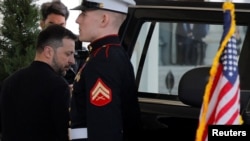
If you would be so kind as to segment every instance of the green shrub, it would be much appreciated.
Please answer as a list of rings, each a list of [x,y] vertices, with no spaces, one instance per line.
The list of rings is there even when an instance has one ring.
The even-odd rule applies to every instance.
[[[2,24],[0,28],[0,50],[3,54],[0,58],[0,82],[4,79],[9,75],[23,67],[24,67],[31,63],[34,58],[35,52],[35,44],[37,35],[40,31],[39,26],[39,9],[32,0],[4,0],[0,2],[0,11],[3,15]]]

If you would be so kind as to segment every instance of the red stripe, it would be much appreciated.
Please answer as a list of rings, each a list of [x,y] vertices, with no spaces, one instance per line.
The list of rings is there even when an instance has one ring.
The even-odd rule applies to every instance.
[[[210,106],[210,102],[211,98],[214,94],[214,90],[215,90],[219,80],[220,80],[220,79],[222,72],[222,65],[220,65],[218,66],[217,75],[216,73],[215,77],[211,90],[210,94],[211,92],[209,99],[209,104],[208,108]],[[213,124],[214,118],[215,118],[216,108],[212,108],[214,109],[210,109],[208,110],[212,110],[210,117],[208,117],[207,125],[208,124]],[[217,107],[218,103],[218,99],[215,104],[215,107]]]
[[[217,85],[222,73],[223,66],[220,64],[218,67],[217,72],[214,79],[210,93],[211,93],[209,98],[209,102],[210,101],[215,89],[217,86]]]
[[[227,83],[224,85],[225,86],[221,88],[221,90],[218,95],[218,99],[217,103],[218,101],[217,106],[219,103],[223,98],[230,90],[232,88],[231,85],[232,84]],[[217,116],[216,118],[215,116],[215,121],[213,122],[217,123],[219,119],[217,119],[221,117],[221,115],[219,115],[223,113],[224,115],[226,111],[220,111]],[[218,110],[217,108],[216,110]]]
[[[214,91],[218,83],[218,81],[221,79],[219,79],[222,73],[222,67],[221,63],[218,67],[217,72],[215,75],[212,85],[210,92],[209,99],[209,101],[208,108],[210,104],[210,101],[214,93]],[[214,124],[213,123],[215,115],[216,110],[215,108],[211,110],[214,110],[212,111],[210,116],[206,118],[208,119],[207,120],[204,130],[204,134],[202,136],[202,140],[205,141],[205,140],[207,137],[208,129],[208,125]],[[216,101],[216,105],[217,107],[217,103]]]
[[[237,99],[237,95],[233,94],[235,95],[230,99],[228,99],[228,101],[226,105],[218,112],[215,122],[219,122],[218,121],[224,114],[228,112],[229,109],[230,111],[231,106],[234,105]],[[223,97],[229,92],[232,87],[233,86],[229,83],[226,83],[225,87],[223,88],[222,89],[221,94],[220,92],[219,98],[220,100],[224,98]]]
[[[234,123],[234,122],[238,117],[240,112],[238,111],[240,110],[236,110],[232,116],[228,121],[228,122],[224,124],[229,125],[235,124]]]

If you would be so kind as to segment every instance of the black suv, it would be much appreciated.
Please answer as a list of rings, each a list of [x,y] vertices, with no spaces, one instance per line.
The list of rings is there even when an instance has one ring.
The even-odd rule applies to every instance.
[[[224,16],[222,6],[224,2],[195,2],[173,1],[142,1],[137,1],[137,5],[129,8],[129,16],[120,31],[120,35],[123,45],[131,58],[136,76],[139,98],[142,114],[144,133],[141,139],[153,138],[166,141],[173,137],[174,140],[183,139],[190,141],[194,141],[197,128],[204,90],[209,76],[209,71],[215,55],[220,45],[223,29]],[[239,59],[238,64],[239,68],[241,96],[240,102],[241,106],[241,113],[245,124],[250,124],[250,106],[248,106],[250,91],[250,32],[249,28],[250,24],[250,4],[242,3],[235,3],[235,12],[237,43]],[[189,36],[188,33],[183,34],[180,28],[189,24],[191,34],[188,41],[179,36]],[[197,24],[205,27],[201,36],[195,37],[194,29]],[[186,45],[184,49],[182,44]]]

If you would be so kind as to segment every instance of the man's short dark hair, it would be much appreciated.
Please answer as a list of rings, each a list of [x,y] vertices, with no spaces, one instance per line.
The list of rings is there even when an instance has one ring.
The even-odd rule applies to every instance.
[[[67,7],[60,1],[54,1],[50,2],[47,2],[42,4],[41,7],[41,16],[42,20],[46,20],[48,16],[49,15],[53,13],[56,14],[64,16],[66,20],[68,19],[69,15],[69,11]]]
[[[37,45],[36,43],[37,51],[41,51],[43,50],[45,46],[50,46],[55,49],[63,45],[63,41],[62,41],[64,38],[71,39],[75,41],[77,40],[77,36],[71,31],[62,26],[54,24],[47,27],[39,33],[37,40]]]

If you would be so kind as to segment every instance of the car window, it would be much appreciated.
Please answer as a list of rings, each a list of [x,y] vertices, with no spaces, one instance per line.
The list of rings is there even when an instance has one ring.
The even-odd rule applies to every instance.
[[[211,66],[214,57],[219,47],[222,34],[223,30],[223,25],[214,24],[208,23],[195,23],[173,22],[151,21],[145,21],[141,27],[132,55],[131,60],[133,64],[135,73],[136,74],[141,71],[141,75],[142,76],[138,77],[139,87],[138,91],[145,93],[150,93],[150,95],[178,95],[178,87],[180,79],[184,73],[194,68],[202,66]],[[236,35],[238,39],[236,43],[238,48],[239,56],[242,45],[242,42],[245,38],[245,34],[247,27],[239,24],[236,28]],[[143,68],[138,67],[140,63],[144,63]]]

